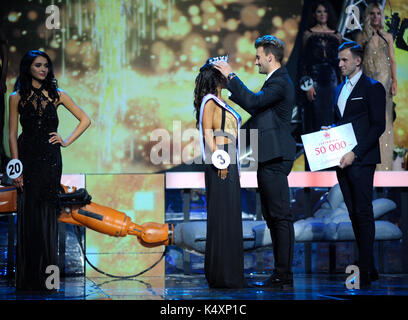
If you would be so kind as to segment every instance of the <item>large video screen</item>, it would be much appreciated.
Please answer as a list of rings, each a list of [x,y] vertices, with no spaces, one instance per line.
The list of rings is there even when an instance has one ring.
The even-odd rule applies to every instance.
[[[284,62],[288,61],[294,47],[302,16],[302,0],[277,0],[271,1],[249,0],[150,0],[146,1],[78,0],[51,1],[47,0],[16,0],[8,4],[5,25],[9,49],[9,65],[7,81],[7,94],[11,93],[18,71],[19,63],[26,50],[39,49],[46,51],[52,58],[58,83],[91,118],[93,124],[75,143],[63,150],[64,173],[144,173],[159,172],[179,165],[199,156],[198,130],[196,136],[183,136],[183,132],[196,129],[193,101],[194,81],[199,69],[209,57],[228,54],[233,69],[250,89],[259,91],[264,81],[264,75],[260,75],[254,63],[255,53],[254,42],[257,37],[264,34],[274,34],[286,43]],[[395,124],[395,145],[408,146],[407,129],[408,118],[406,89],[408,80],[407,51],[395,47],[399,93],[395,98],[397,117]],[[151,139],[154,130],[164,130],[171,158],[158,164],[151,162],[152,147],[159,142]],[[78,122],[64,107],[60,106],[58,112],[60,123],[59,131],[63,137],[69,136]],[[392,10],[402,18],[406,17],[408,9],[404,0],[392,0]],[[239,112],[245,123],[250,115],[229,100],[225,90],[225,100]],[[8,152],[7,118],[6,112],[5,137],[5,148]],[[298,161],[293,170],[304,170],[304,165]],[[386,14],[391,15],[391,7],[386,5]]]
[[[178,0],[122,1],[101,0],[95,1],[22,1],[18,0],[13,3],[8,16],[10,56],[8,87],[10,93],[17,75],[19,62],[25,52],[32,49],[41,49],[47,52],[53,60],[59,85],[88,113],[92,120],[92,127],[70,147],[63,150],[64,173],[120,173],[155,172],[172,167],[199,155],[198,138],[182,142],[183,137],[174,136],[174,131],[196,128],[193,104],[194,81],[199,69],[209,57],[229,54],[230,61],[240,75],[254,90],[259,89],[265,78],[255,72],[253,42],[261,34],[274,33],[284,40],[287,46],[285,58],[289,56],[296,36],[301,9],[301,1],[182,1]],[[150,141],[151,132],[156,129],[165,129],[170,137],[171,163],[152,164],[150,157],[151,148],[158,141]],[[70,134],[76,126],[77,120],[61,106],[59,111],[60,131],[63,137]],[[48,29],[56,23],[55,18],[59,15],[60,29]],[[244,110],[238,109],[245,121],[249,116]],[[184,150],[184,160],[173,150]]]

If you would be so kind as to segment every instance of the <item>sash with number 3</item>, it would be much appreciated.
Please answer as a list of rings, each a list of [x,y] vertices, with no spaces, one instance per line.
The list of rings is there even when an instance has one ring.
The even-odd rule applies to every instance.
[[[212,94],[207,94],[203,99],[200,108],[199,128],[200,136],[200,144],[201,152],[203,159],[204,163],[206,163],[205,143],[204,136],[203,125],[202,125],[205,106],[208,100],[213,99],[219,106],[223,108],[228,112],[233,115],[237,122],[237,128],[236,151],[236,161],[239,171],[239,154],[240,136],[241,118],[239,114],[232,108],[216,96]]]

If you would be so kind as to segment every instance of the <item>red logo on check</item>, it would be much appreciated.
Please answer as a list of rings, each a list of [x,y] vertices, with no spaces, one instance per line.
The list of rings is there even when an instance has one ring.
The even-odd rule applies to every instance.
[[[330,138],[330,133],[326,131],[324,134],[324,136],[326,139]]]

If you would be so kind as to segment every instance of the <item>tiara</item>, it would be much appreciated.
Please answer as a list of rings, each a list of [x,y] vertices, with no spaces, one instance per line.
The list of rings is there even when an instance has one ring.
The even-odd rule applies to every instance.
[[[214,64],[212,63],[217,62],[221,61],[228,62],[228,57],[229,57],[228,55],[224,55],[224,56],[213,57],[208,59],[207,62],[209,64]]]
[[[226,55],[224,56],[212,57],[208,59],[204,65],[200,68],[200,73],[205,67],[209,66],[211,66],[216,62],[223,61],[228,63],[228,55]]]

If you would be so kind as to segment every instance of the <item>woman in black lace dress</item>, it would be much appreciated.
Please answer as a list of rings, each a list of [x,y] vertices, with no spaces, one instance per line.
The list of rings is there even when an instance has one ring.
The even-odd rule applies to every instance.
[[[16,272],[15,285],[17,290],[32,291],[40,291],[47,290],[46,279],[51,275],[46,273],[47,267],[53,265],[58,266],[57,239],[57,220],[59,212],[57,195],[60,185],[62,170],[62,163],[60,147],[67,147],[77,139],[87,128],[90,124],[90,119],[86,114],[70,97],[66,92],[58,88],[54,76],[52,63],[48,55],[42,51],[34,50],[28,52],[24,55],[20,64],[20,72],[15,85],[14,90],[9,99],[9,137],[11,158],[20,160],[23,165],[23,172],[21,176],[15,179],[14,183],[18,189]],[[79,124],[67,139],[63,139],[57,132],[58,124],[57,107],[62,104],[79,120]],[[19,116],[22,129],[22,134],[17,138]]]
[[[310,76],[313,80],[313,85],[311,89],[306,92],[306,101],[304,111],[304,117],[305,133],[308,133],[320,130],[322,126],[326,126],[333,123],[334,109],[334,89],[340,83],[341,77],[340,71],[338,67],[338,54],[337,50],[342,41],[342,37],[340,33],[336,31],[337,24],[335,14],[331,4],[327,1],[317,1],[311,6],[311,10],[309,15],[308,28],[304,31],[303,38],[303,51],[301,69],[302,76]]]

